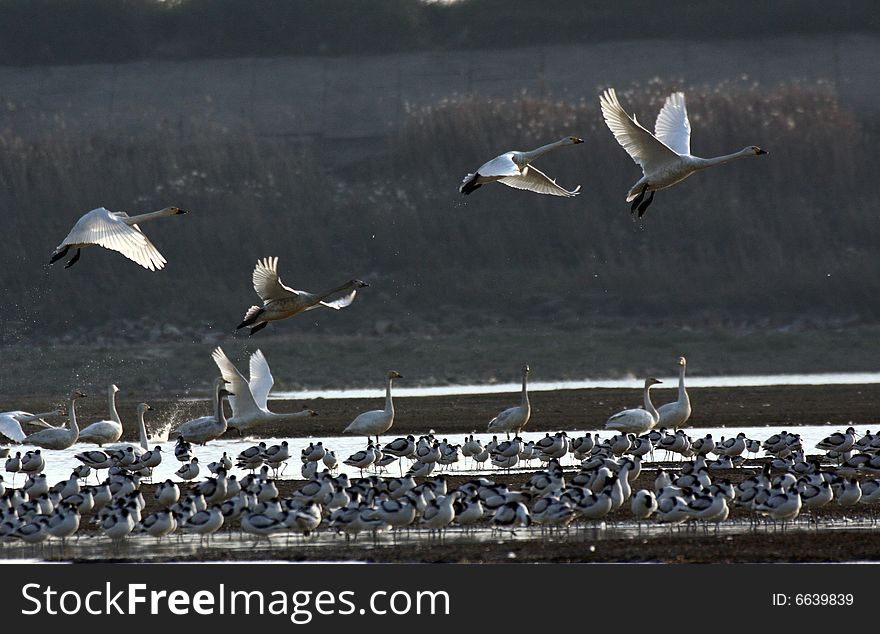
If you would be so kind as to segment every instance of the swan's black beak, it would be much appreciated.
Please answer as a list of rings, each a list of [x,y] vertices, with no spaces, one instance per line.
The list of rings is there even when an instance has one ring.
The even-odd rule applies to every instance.
[[[770,153],[762,149],[758,148],[756,152],[756,155],[765,155]]]
[[[579,144],[584,143],[583,139],[575,137],[574,139],[573,137],[573,143],[575,144]]]
[[[188,213],[186,210],[178,208],[178,210],[176,214],[174,215],[183,215]]]

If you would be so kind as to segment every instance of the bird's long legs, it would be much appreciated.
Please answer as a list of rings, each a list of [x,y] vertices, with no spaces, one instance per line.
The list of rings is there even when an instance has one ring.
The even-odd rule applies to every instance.
[[[651,191],[649,195],[638,207],[638,216],[641,218],[644,214],[646,210],[653,200],[656,191]]]
[[[81,249],[77,249],[75,254],[65,265],[65,269],[69,268],[75,264],[79,259],[81,254]]]

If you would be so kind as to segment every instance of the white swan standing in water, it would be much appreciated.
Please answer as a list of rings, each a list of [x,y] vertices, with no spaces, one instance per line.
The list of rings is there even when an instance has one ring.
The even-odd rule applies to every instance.
[[[114,384],[108,388],[108,403],[110,415],[110,420],[104,420],[93,423],[82,429],[79,434],[79,442],[89,442],[97,444],[100,447],[106,444],[116,442],[121,436],[123,432],[123,427],[116,406],[116,394],[120,389]]]
[[[23,440],[23,444],[29,444],[38,446],[47,449],[65,449],[71,446],[77,441],[79,434],[79,430],[76,419],[75,410],[75,403],[77,399],[84,398],[87,396],[78,390],[74,390],[70,396],[69,423],[69,428],[54,428],[42,430],[28,436]]]
[[[527,381],[530,370],[528,365],[522,366],[522,388],[521,405],[509,408],[503,411],[490,421],[487,428],[488,432],[504,431],[509,439],[509,435],[512,431],[519,435],[523,427],[528,423],[530,416],[530,406],[527,387]]]
[[[76,252],[63,268],[69,268],[79,260],[82,249],[91,246],[100,246],[120,253],[129,259],[149,270],[161,270],[167,261],[141,230],[137,223],[164,217],[185,214],[185,211],[177,207],[167,207],[162,210],[130,217],[124,212],[112,212],[102,207],[87,212],[79,219],[68,235],[54,251],[50,260],[50,265],[66,256],[70,248],[74,248]]]
[[[36,414],[23,411],[12,411],[0,412],[0,435],[4,436],[14,442],[20,443],[27,437],[22,428],[22,424],[31,424],[50,429],[54,427],[42,419],[45,417],[57,416],[61,414],[61,410],[53,410],[55,411]]]
[[[137,408],[138,434],[138,444],[124,443],[117,444],[106,448],[106,452],[115,451],[126,451],[130,448],[134,455],[139,458],[145,453],[149,451],[148,438],[144,417],[146,411],[150,411],[154,408],[145,403],[140,403]],[[161,439],[156,442],[162,442]]]
[[[375,436],[378,445],[378,436],[387,431],[392,427],[395,413],[391,394],[392,379],[404,378],[399,372],[392,370],[386,374],[386,398],[384,410],[373,410],[359,414],[342,432],[367,436],[369,442],[371,436]]]
[[[626,202],[632,202],[631,211],[638,209],[640,218],[653,200],[655,191],[674,185],[700,170],[734,160],[769,153],[756,146],[749,146],[735,153],[707,159],[690,155],[690,135],[691,129],[687,114],[684,94],[680,92],[673,93],[667,99],[656,120],[654,134],[648,131],[623,109],[613,88],[608,88],[599,99],[605,122],[619,143],[643,170],[643,176],[628,192]]]
[[[171,432],[170,437],[181,437],[186,441],[202,445],[221,436],[227,430],[227,422],[222,404],[222,398],[235,395],[225,388],[226,382],[221,376],[215,380],[213,401],[214,411],[213,416],[205,416],[184,422]]]
[[[274,382],[267,360],[261,351],[257,350],[249,359],[250,378],[248,382],[223,351],[221,347],[217,347],[211,355],[234,395],[227,398],[233,414],[227,421],[228,426],[241,432],[246,431],[260,424],[280,421],[287,422],[299,418],[316,415],[314,411],[307,409],[292,413],[275,413],[268,410],[268,396]]]
[[[662,383],[655,378],[650,377],[645,380],[644,389],[644,409],[637,408],[624,410],[610,417],[606,423],[606,429],[625,433],[642,434],[653,428],[659,420],[659,414],[650,399],[650,390],[653,385]]]
[[[305,311],[320,307],[325,307],[339,310],[348,306],[354,301],[358,288],[370,286],[361,280],[353,279],[338,287],[316,294],[291,288],[283,284],[277,272],[278,257],[269,257],[258,261],[253,272],[252,279],[254,289],[263,302],[263,306],[253,306],[248,309],[243,320],[236,329],[250,327],[250,336],[266,326],[268,322],[285,319]],[[341,297],[332,301],[325,301],[330,297],[340,293],[346,293]]]
[[[684,426],[691,414],[691,407],[685,384],[686,359],[682,356],[677,363],[680,367],[679,374],[678,397],[677,401],[665,404],[658,408],[659,418],[659,425],[668,429],[677,429]]]
[[[559,147],[583,143],[581,138],[569,136],[531,151],[508,151],[483,164],[475,173],[470,173],[465,176],[460,187],[461,194],[468,195],[486,183],[499,182],[510,187],[539,193],[565,197],[572,197],[578,195],[580,186],[570,191],[563,188],[543,173],[531,165],[534,160]]]

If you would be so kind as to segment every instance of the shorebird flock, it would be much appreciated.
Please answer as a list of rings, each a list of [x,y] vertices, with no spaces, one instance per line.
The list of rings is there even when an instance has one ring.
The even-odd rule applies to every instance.
[[[206,544],[218,530],[267,539],[273,535],[327,533],[352,537],[367,532],[376,540],[381,532],[442,538],[450,528],[463,536],[473,530],[560,530],[586,526],[597,529],[610,523],[692,524],[707,527],[736,522],[756,528],[768,522],[783,529],[803,513],[818,526],[823,507],[836,507],[851,515],[869,517],[873,525],[880,507],[880,434],[858,434],[852,427],[828,436],[815,446],[825,453],[807,456],[799,434],[783,431],[759,441],[742,434],[718,442],[709,435],[694,439],[682,431],[653,430],[639,437],[631,433],[602,437],[597,433],[570,438],[566,432],[548,433],[538,442],[492,439],[485,447],[471,435],[455,446],[429,435],[400,437],[382,447],[372,444],[342,461],[362,471],[360,478],[337,473],[338,458],[318,440],[300,450],[302,480],[290,487],[275,478],[291,458],[289,442],[268,446],[263,441],[240,452],[234,459],[225,453],[207,465],[208,477],[197,480],[202,471],[189,443],[181,437],[175,442],[174,457],[182,463],[177,482],[146,483],[164,455],[156,450],[134,455],[133,446],[109,451],[86,451],[76,455],[82,465],[51,487],[43,473],[46,458],[39,449],[7,458],[5,468],[14,481],[0,480],[0,543],[40,544],[54,538],[64,546],[69,537],[102,535],[118,545],[131,534],[160,538],[173,534],[193,534]],[[475,468],[496,467],[451,487],[454,466],[471,460]],[[517,462],[526,465],[538,460],[544,467],[520,474],[518,486],[502,482]],[[388,473],[395,462],[408,462],[409,470],[396,478]],[[106,470],[106,477],[93,486],[86,483],[92,473]],[[228,474],[234,465],[250,472],[241,478]],[[747,461],[746,455],[765,452],[760,461]],[[14,479],[19,472],[27,476],[17,489]]]

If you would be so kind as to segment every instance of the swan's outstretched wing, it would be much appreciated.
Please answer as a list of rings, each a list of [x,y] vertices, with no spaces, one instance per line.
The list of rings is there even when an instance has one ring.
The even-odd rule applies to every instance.
[[[257,406],[248,383],[238,370],[225,354],[220,346],[212,352],[212,358],[220,370],[222,377],[229,385],[229,391],[234,395],[227,397],[233,412],[233,417],[257,411]]]
[[[515,176],[520,174],[520,168],[513,160],[513,152],[507,152],[483,164],[477,171],[479,175],[488,177],[493,176],[498,177]]]
[[[568,197],[572,197],[578,195],[580,185],[571,191],[565,189],[534,167],[530,165],[524,168],[521,174],[500,178],[499,182],[513,188],[532,191],[537,193]]]
[[[681,155],[690,155],[690,141],[691,127],[688,119],[684,93],[676,92],[667,97],[666,101],[657,118],[655,125],[655,136],[672,150]]]
[[[62,248],[66,245],[95,244],[120,253],[129,259],[149,270],[161,270],[167,262],[146,236],[142,233],[137,225],[128,225],[119,218],[128,217],[124,212],[113,213],[104,208],[96,208],[81,217],[58,248]]]
[[[320,302],[320,305],[337,310],[347,307],[354,301],[356,294],[356,290],[352,290],[351,292],[335,300],[327,302],[325,301]]]
[[[642,126],[622,108],[616,95],[616,91],[612,88],[606,90],[600,98],[600,102],[605,122],[619,143],[627,152],[636,163],[640,165],[645,172],[666,162],[678,158],[676,154]]]
[[[268,396],[274,384],[274,379],[272,375],[267,361],[261,350],[257,350],[250,358],[250,375],[249,384],[251,393],[257,406],[263,409],[267,409],[268,400]]]
[[[5,412],[0,414],[0,434],[15,442],[21,443],[26,437],[19,422],[14,416]]]
[[[254,288],[258,295],[263,299],[264,303],[299,295],[303,292],[288,287],[282,283],[277,272],[278,257],[269,257],[258,261],[254,270],[252,279]]]

